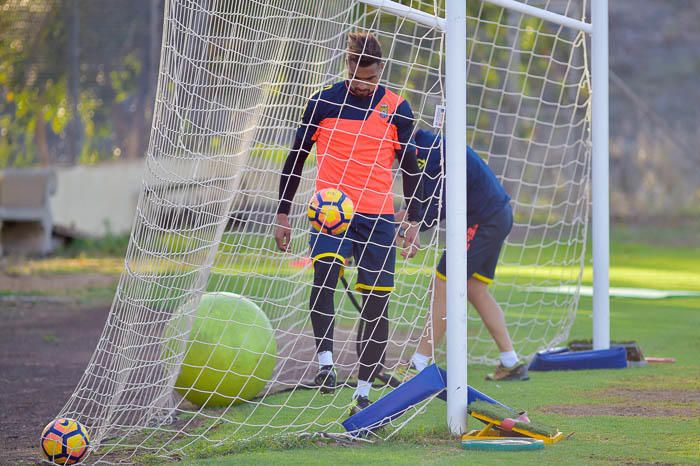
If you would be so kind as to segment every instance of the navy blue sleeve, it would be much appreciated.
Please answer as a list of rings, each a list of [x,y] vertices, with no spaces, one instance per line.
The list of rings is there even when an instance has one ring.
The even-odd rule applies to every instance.
[[[294,142],[292,148],[288,154],[281,174],[279,188],[279,202],[277,213],[288,214],[290,213],[292,201],[300,183],[304,163],[307,158],[314,144],[313,137],[323,117],[321,95],[320,91],[310,98],[302,117],[302,121],[296,132]]]
[[[312,139],[318,128],[320,123],[324,116],[324,103],[320,96],[322,92],[318,92],[310,98],[302,117],[302,121],[296,131],[294,142],[292,147],[292,151],[299,150],[308,154],[311,150],[314,143]]]
[[[398,141],[401,146],[400,150],[402,154],[406,151],[407,146],[410,142],[413,135],[414,125],[415,119],[412,110],[408,101],[404,100],[397,108],[393,118],[392,123],[396,126],[397,130]]]
[[[440,212],[440,204],[444,197],[444,177],[443,170],[444,162],[442,146],[440,144],[439,140],[435,140],[436,147],[428,148],[419,151],[419,164],[421,155],[423,159],[424,169],[422,176],[423,194],[424,200],[422,204],[421,214],[423,219],[422,228],[423,230],[432,228],[437,225],[440,219],[444,218],[444,208]]]
[[[392,122],[397,128],[398,141],[401,147],[397,151],[397,155],[402,171],[402,181],[404,196],[407,207],[407,220],[412,221],[419,221],[422,195],[422,188],[420,184],[420,172],[415,147],[410,143],[414,127],[414,116],[409,103],[405,99],[398,107],[393,117]]]

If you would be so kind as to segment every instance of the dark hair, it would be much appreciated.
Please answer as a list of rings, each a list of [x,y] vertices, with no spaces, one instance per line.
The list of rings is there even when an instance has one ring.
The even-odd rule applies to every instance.
[[[347,56],[349,61],[361,67],[366,67],[375,64],[380,64],[382,61],[382,54],[381,45],[373,34],[369,33],[358,33],[349,33],[347,44]]]

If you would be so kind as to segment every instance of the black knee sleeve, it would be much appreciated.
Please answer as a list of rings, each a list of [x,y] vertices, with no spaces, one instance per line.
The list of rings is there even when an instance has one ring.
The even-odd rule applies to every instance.
[[[333,351],[334,313],[334,292],[337,285],[340,269],[340,264],[332,258],[325,258],[314,261],[314,280],[310,295],[310,300],[311,320],[318,352],[329,351]]]
[[[362,333],[360,341],[360,366],[358,375],[360,380],[372,382],[381,369],[385,356],[388,338],[388,322],[389,292],[366,292],[363,297],[362,316]]]

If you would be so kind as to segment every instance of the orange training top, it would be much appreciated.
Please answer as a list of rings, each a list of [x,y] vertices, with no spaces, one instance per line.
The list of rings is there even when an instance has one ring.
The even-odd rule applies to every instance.
[[[339,189],[352,199],[356,212],[371,214],[394,214],[392,187],[393,180],[392,167],[397,151],[405,150],[413,129],[413,115],[409,105],[402,97],[379,85],[372,95],[364,98],[353,95],[348,88],[346,82],[340,82],[325,89],[311,98],[305,112],[302,124],[298,130],[295,144],[299,149],[310,151],[312,144],[316,144],[318,171],[316,182],[316,190],[330,187]]]

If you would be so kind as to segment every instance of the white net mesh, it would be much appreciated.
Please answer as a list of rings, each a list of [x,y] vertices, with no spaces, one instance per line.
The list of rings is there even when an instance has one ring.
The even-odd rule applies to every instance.
[[[381,40],[386,63],[380,82],[410,102],[418,128],[433,129],[436,107],[444,103],[443,31],[353,0],[267,0],[240,2],[209,0],[167,0],[156,107],[143,186],[124,269],[104,332],[87,370],[62,414],[86,423],[98,448],[90,460],[97,462],[137,462],[138,454],[179,455],[202,443],[218,446],[287,434],[318,432],[342,433],[352,389],[344,388],[323,397],[311,386],[317,367],[308,307],[312,276],[308,255],[307,202],[314,190],[315,166],[314,153],[308,158],[290,216],[293,228],[291,252],[281,254],[275,246],[272,233],[281,168],[308,98],[324,86],[345,79],[345,45],[348,32],[369,31]],[[486,3],[470,1],[468,5],[468,141],[488,162],[513,199],[515,226],[505,245],[492,292],[504,310],[516,349],[523,357],[566,339],[575,314],[578,295],[546,294],[548,287],[580,286],[588,214],[589,120],[590,89],[586,64],[584,33]],[[204,292],[234,292],[255,303],[269,319],[276,341],[274,372],[262,379],[265,387],[254,400],[216,409],[200,408],[172,390],[181,368],[187,341],[202,339],[201,329],[190,332],[195,310]],[[388,368],[412,355],[430,309],[429,285],[444,246],[440,228],[422,234],[422,251],[411,261],[398,256],[390,312]],[[359,313],[340,286],[336,294],[335,358],[341,384],[351,385],[357,374],[356,335]],[[497,349],[475,313],[470,309],[469,352],[471,362],[494,362]],[[532,1],[530,5],[583,20],[586,6],[582,1]],[[402,3],[437,18],[445,17],[442,2],[407,0]],[[212,317],[207,324],[217,328],[236,325],[238,331],[258,339],[257,324],[251,326]],[[245,376],[251,369],[238,367],[235,356],[223,372]],[[388,437],[411,416],[406,415],[375,435]],[[400,193],[401,169],[395,168],[395,190]],[[353,284],[357,270],[348,266],[345,277]],[[216,385],[203,397],[216,396],[222,385]],[[439,363],[443,349],[436,348]]]

